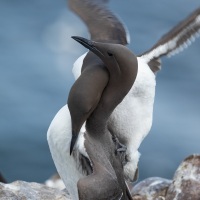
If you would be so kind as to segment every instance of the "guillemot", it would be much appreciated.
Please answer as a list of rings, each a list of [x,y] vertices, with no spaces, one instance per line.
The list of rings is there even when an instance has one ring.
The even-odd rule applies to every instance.
[[[86,129],[87,139],[85,142],[86,151],[92,164],[93,172],[91,175],[79,180],[78,185],[79,195],[80,199],[110,199],[114,196],[119,193],[122,187],[123,194],[122,199],[127,199],[127,187],[124,181],[122,164],[120,160],[115,158],[115,146],[113,142],[112,137],[107,127],[107,122],[111,114],[117,105],[122,101],[133,85],[136,78],[138,68],[136,56],[126,47],[124,45],[96,42],[79,37],[71,37],[73,38],[98,56],[102,60],[109,72],[109,80],[102,93],[99,92],[100,97],[98,102],[94,102],[94,105],[88,105],[88,101],[82,101],[86,104],[81,106],[93,111],[88,116],[88,112],[82,112],[77,105],[76,101],[82,99],[87,98],[87,95],[95,97],[97,91],[90,90],[91,86],[90,84],[86,84],[91,78],[88,74],[85,76],[81,75],[79,79],[75,82],[74,86],[69,95],[70,102],[69,104],[71,114],[72,116],[74,111],[79,117],[79,121],[75,122],[80,124],[87,119],[86,124]],[[95,85],[102,85],[102,79],[96,79]],[[81,92],[83,89],[88,92],[86,94]],[[130,194],[128,199],[131,199]],[[95,68],[99,67],[93,66]]]
[[[76,146],[76,150],[72,153],[74,156],[69,156],[72,127],[71,126],[71,118],[67,104],[58,111],[58,112],[50,124],[48,131],[48,141],[52,156],[57,169],[65,184],[73,199],[78,200],[77,182],[80,178],[92,172],[89,160],[85,158],[88,156],[84,149],[84,145],[85,137],[84,139],[85,126],[82,127]],[[199,9],[193,13],[174,29],[177,29],[173,33],[169,32],[153,47],[155,48],[140,55],[139,59],[147,67],[139,67],[139,75],[147,70],[146,74],[152,74],[153,79],[155,79],[155,75],[149,70],[149,66],[154,72],[159,69],[159,55],[163,55],[163,49],[169,56],[169,53],[176,49],[176,41],[180,41],[178,47],[182,46],[189,38],[199,31]],[[113,31],[120,38],[121,44],[127,44],[127,35],[124,27],[114,15],[103,6],[91,2],[93,8],[89,7],[84,13],[82,9],[86,9],[87,5],[85,2],[91,3],[88,1],[82,0],[84,1],[70,0],[71,6],[76,13],[82,12],[82,15],[87,15],[83,18],[87,18],[88,13],[94,12],[90,14],[90,18],[94,18],[88,24],[86,19],[85,21],[87,25],[93,27],[99,22],[103,26],[105,22],[107,26],[112,18],[110,15],[115,19],[112,25],[113,29],[111,29],[109,37],[111,37]],[[137,166],[139,157],[138,148],[143,139],[144,136],[139,133],[136,136],[132,134],[134,130],[138,130],[141,125],[141,123],[136,127],[131,124],[128,132],[131,137],[136,140],[137,144],[133,151],[127,154],[128,159],[132,155],[136,154],[136,157],[129,160],[125,172],[132,180],[135,168],[131,169],[131,163]],[[126,96],[122,103],[116,107],[122,106],[116,112],[114,111],[110,118],[110,127],[115,122],[119,122],[117,116],[113,113],[117,113],[121,120],[121,115],[119,111],[131,103],[130,101],[136,94],[140,95],[145,94],[138,86],[144,87],[138,83],[143,81],[142,80],[141,74],[139,79],[137,75],[134,85],[137,83],[137,87],[131,88],[130,92]],[[73,70],[76,80],[81,74],[82,63],[87,53],[75,62]],[[126,120],[122,119],[122,126],[116,127],[120,129],[115,133],[126,133],[127,126],[125,126]],[[137,108],[139,98],[135,100],[137,104],[129,109],[125,109],[123,113],[129,117],[130,110],[132,115],[132,109]],[[93,33],[94,37],[100,37],[100,41],[103,37],[98,36],[104,28],[97,25],[97,34]],[[170,41],[175,41],[175,48],[171,50],[172,45],[167,46],[166,44],[171,44]],[[148,125],[150,129],[151,126],[152,114],[148,114],[150,117]],[[107,42],[109,42],[108,34],[104,36],[107,37]],[[159,45],[162,46],[162,53],[159,48]],[[156,56],[150,54],[155,49],[154,53]],[[131,148],[131,144],[129,144],[129,150]],[[119,28],[116,31],[115,26]],[[97,19],[93,17],[97,15]],[[138,117],[142,119],[142,115]],[[94,6],[97,9],[93,9]],[[124,30],[121,33],[120,30]],[[144,108],[144,114],[146,109]],[[151,113],[151,108],[149,112]],[[90,23],[94,22],[94,24]]]
[[[137,177],[137,165],[139,160],[140,154],[138,151],[139,146],[151,129],[153,114],[153,108],[155,93],[156,79],[156,72],[161,69],[161,65],[160,58],[163,56],[171,56],[179,52],[189,45],[199,35],[200,25],[200,9],[198,9],[163,36],[154,46],[147,51],[137,56],[138,62],[138,74],[134,85],[121,103],[116,108],[110,117],[108,124],[110,132],[116,135],[120,142],[126,146],[127,146],[127,163],[124,167],[124,173],[128,181],[134,181]],[[104,19],[105,29],[99,26],[91,16],[95,16],[94,12],[99,11],[99,7],[94,2],[88,1],[84,1],[87,6],[79,7],[77,0],[75,2],[71,2],[70,5],[71,9],[85,22],[89,30],[91,37],[101,41],[119,43],[123,40],[113,40],[112,35],[127,39],[122,44],[126,45],[128,41],[126,28],[122,24],[116,17],[110,17],[111,13],[104,7],[102,12],[103,14],[103,18],[114,19],[111,24]],[[86,54],[83,54],[74,64],[73,72],[76,80],[80,75],[83,67]]]
[[[79,93],[82,91],[82,95],[88,98],[82,98],[81,97],[82,101],[76,100],[76,106],[74,106],[74,97],[72,102],[71,100],[71,96],[69,93],[68,103],[71,114],[72,120],[72,140],[71,144],[70,153],[71,154],[79,133],[79,131],[85,120],[80,123],[80,119],[82,114],[88,113],[85,117],[87,118],[93,110],[101,95],[100,95],[105,87],[108,81],[108,72],[105,65],[94,53],[88,52],[82,56],[77,60],[81,60],[81,68],[79,67],[73,71],[76,77],[80,74],[76,72],[81,70],[82,77],[90,75],[90,79],[82,82],[82,89],[86,84],[90,86],[88,91],[82,90],[80,88]],[[109,43],[116,43],[126,45],[129,39],[127,35],[127,32],[123,25],[116,17],[113,13],[106,9],[104,5],[99,3],[104,3],[108,1],[91,1],[85,0],[81,2],[82,5],[80,9],[80,1],[74,0],[76,1],[69,1],[69,6],[74,12],[78,12],[83,20],[91,25],[90,28],[91,38],[92,40],[104,42],[109,41]],[[74,107],[79,108],[80,112],[79,113],[71,111]],[[73,89],[77,83],[82,81],[82,79],[78,79],[76,83],[72,87],[71,92]],[[93,83],[99,80],[101,80],[101,84],[94,85]],[[81,153],[86,154],[83,149],[79,149]],[[83,145],[76,144],[80,147],[84,146]],[[95,20],[92,16],[96,16]],[[73,107],[71,108],[71,102],[73,105]],[[85,15],[86,12],[89,15]],[[117,28],[118,32],[115,32]],[[104,20],[106,16],[106,21]]]
[[[54,161],[56,168],[69,192],[73,200],[78,200],[77,181],[82,177],[91,174],[92,172],[91,164],[88,158],[88,155],[85,149],[84,143],[85,139],[84,131],[85,133],[85,126],[82,126],[80,131],[78,140],[75,146],[75,151],[72,152],[72,156],[69,155],[70,149],[70,143],[72,135],[72,129],[71,116],[69,110],[68,105],[64,105],[58,112],[52,121],[50,125],[48,130],[47,135],[48,142],[52,157]],[[116,41],[122,44],[127,44],[126,32],[123,26],[109,10],[105,10],[107,14],[109,13],[109,18],[106,24],[104,18],[108,16],[104,14],[105,8],[103,4],[99,4],[88,0],[88,4],[92,4],[92,8],[87,4],[87,1],[76,1],[69,0],[69,6],[75,10],[81,7],[84,11],[83,12],[83,16],[85,12],[91,13],[90,17],[97,16],[96,21],[95,19],[91,20],[89,19],[91,24],[97,27],[90,30],[93,34],[92,39],[99,41],[103,40],[105,36],[105,38],[113,38],[113,43]],[[91,53],[87,53],[83,56],[85,57],[84,61],[85,65],[81,68],[76,69],[79,71],[85,72],[86,70],[90,72],[91,67],[87,67],[90,65],[97,65],[101,67],[98,69],[103,74],[105,81],[105,87],[107,84],[109,77],[108,71],[101,60],[94,54],[92,55],[93,61],[91,59]],[[110,35],[111,36],[107,36],[106,32],[102,35],[95,34],[95,31],[100,31],[100,29],[105,29],[109,28],[110,22],[114,27],[117,22],[119,32],[122,31],[122,33],[118,35],[112,27],[109,31]],[[87,57],[89,60],[89,65],[88,62]],[[100,75],[98,72],[98,78]],[[104,3],[107,1],[102,1]],[[89,10],[88,6],[91,8]],[[77,73],[78,77],[80,75]],[[97,1],[100,3],[101,1]]]

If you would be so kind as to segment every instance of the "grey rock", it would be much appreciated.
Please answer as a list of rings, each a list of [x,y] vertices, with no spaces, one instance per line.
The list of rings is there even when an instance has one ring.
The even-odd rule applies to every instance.
[[[8,184],[0,183],[0,199],[3,200],[71,200],[67,193],[63,191],[57,189],[51,188],[42,184],[31,182],[33,183],[30,183],[22,181],[15,181],[15,182]]]
[[[131,194],[134,200],[200,200],[200,155],[191,155],[184,160],[180,165],[176,171],[174,176],[173,181],[167,179],[156,177],[148,178],[140,182],[134,186],[131,190]],[[43,184],[35,183],[30,183],[22,181],[16,181],[9,184],[0,183],[0,200],[72,200],[69,196],[66,189],[65,190],[61,190],[54,188],[49,187]],[[60,179],[57,176],[52,179]]]
[[[176,171],[174,176],[173,181],[169,188],[166,196],[166,200],[173,200],[171,199],[178,200],[200,200],[200,155],[192,155],[188,157],[187,157],[180,165]]]
[[[148,178],[140,182],[133,187],[131,191],[131,194],[133,198],[133,200],[161,200],[165,199],[165,196],[168,189],[172,181],[167,179],[156,177],[151,177],[153,178]]]
[[[192,155],[188,157],[180,164],[174,175],[173,181],[172,181],[165,179],[156,177],[150,178],[148,178],[142,181],[137,184],[132,188],[131,192],[133,199],[134,200],[200,200],[200,155]]]

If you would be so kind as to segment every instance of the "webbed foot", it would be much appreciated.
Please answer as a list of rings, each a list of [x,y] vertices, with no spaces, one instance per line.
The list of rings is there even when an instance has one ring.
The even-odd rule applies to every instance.
[[[123,166],[127,163],[126,154],[127,147],[121,143],[119,141],[117,137],[116,136],[112,136],[113,141],[115,145],[115,155],[119,155],[120,156],[120,160],[121,160]]]

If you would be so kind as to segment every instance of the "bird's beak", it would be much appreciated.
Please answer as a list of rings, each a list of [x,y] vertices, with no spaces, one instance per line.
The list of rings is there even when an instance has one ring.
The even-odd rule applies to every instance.
[[[94,45],[93,46],[93,41],[86,39],[82,37],[76,36],[72,36],[72,38],[81,44],[88,49],[92,51],[93,51]]]
[[[72,36],[72,38],[81,44],[88,49],[94,53],[99,56],[105,56],[100,52],[102,51],[98,50],[96,46],[94,41],[89,40],[82,37],[76,36]]]

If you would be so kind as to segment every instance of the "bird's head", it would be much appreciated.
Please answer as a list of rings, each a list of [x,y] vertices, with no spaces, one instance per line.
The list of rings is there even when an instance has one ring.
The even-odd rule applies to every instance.
[[[72,38],[94,53],[95,54],[102,60],[107,67],[110,72],[114,71],[113,70],[120,72],[124,70],[127,71],[127,68],[130,67],[134,68],[134,66],[137,66],[137,59],[135,55],[125,46],[120,44],[107,43],[103,42],[98,42],[86,39],[82,37],[74,36],[72,36]]]

